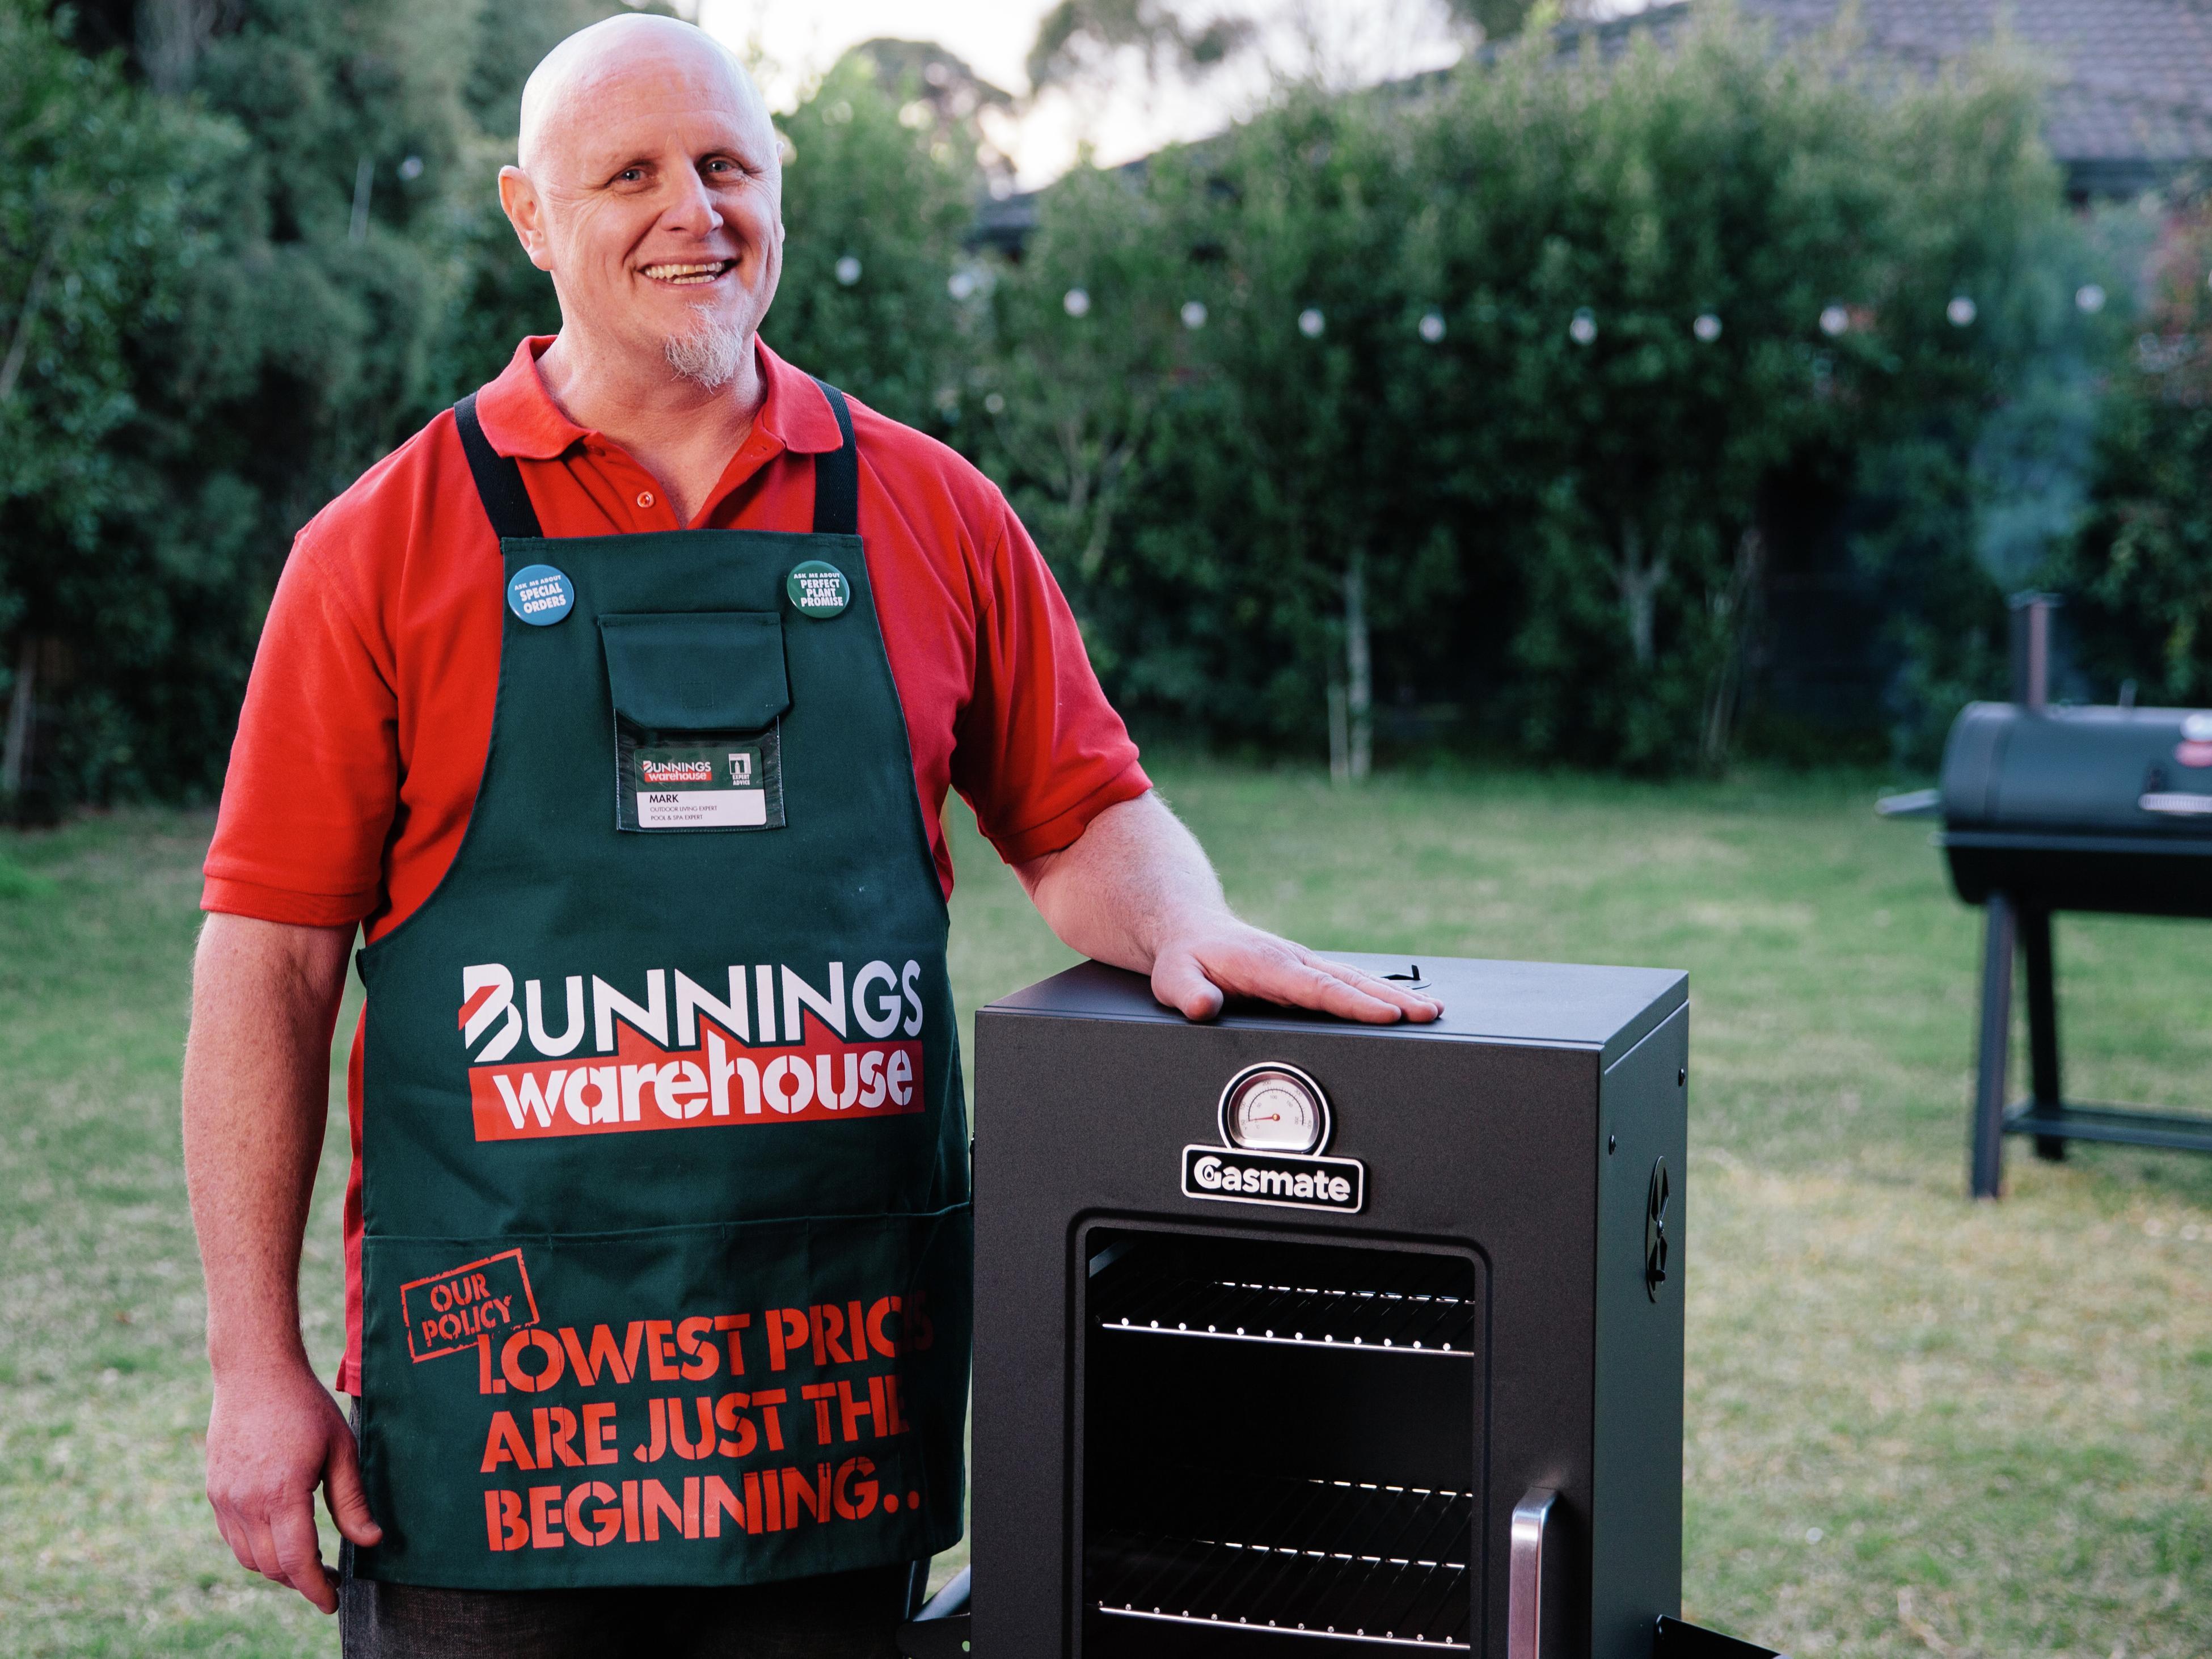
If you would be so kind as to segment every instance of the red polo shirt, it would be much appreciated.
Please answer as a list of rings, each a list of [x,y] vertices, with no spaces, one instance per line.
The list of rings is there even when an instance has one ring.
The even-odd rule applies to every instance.
[[[279,582],[256,656],[205,872],[203,908],[289,923],[362,927],[372,942],[412,913],[443,877],[466,829],[490,736],[502,629],[503,564],[448,410],[366,474],[301,530]],[[1016,862],[1066,847],[1100,811],[1149,788],[1133,744],[1098,686],[1070,611],[1036,549],[995,486],[950,449],[854,402],[861,532],[888,660],[905,716],[919,797],[940,879],[949,894],[954,874],[940,820],[947,787],[958,788],[1003,858]],[[489,441],[517,462],[545,535],[556,538],[685,528],[656,479],[623,450],[562,414],[536,370],[544,337],[526,340],[477,404]],[[763,406],[692,528],[811,530],[815,454],[838,448],[841,432],[818,387],[761,345]],[[349,1089],[356,1162],[346,1205],[349,1350],[338,1386],[358,1389],[360,1048],[357,1032]]]

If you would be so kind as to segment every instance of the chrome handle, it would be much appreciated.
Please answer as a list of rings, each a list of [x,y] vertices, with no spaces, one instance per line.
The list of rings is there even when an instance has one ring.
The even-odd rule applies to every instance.
[[[2137,802],[2141,810],[2160,815],[2192,817],[2212,816],[2212,793],[2185,792],[2154,792],[2142,794]]]
[[[1883,796],[1877,799],[1875,809],[1878,816],[1884,817],[1916,817],[1938,816],[1942,809],[1941,790],[1932,788]]]
[[[1531,1488],[1516,1507],[1511,1516],[1509,1586],[1507,1659],[1543,1659],[1542,1601],[1545,1547],[1547,1527],[1558,1495],[1551,1489]]]

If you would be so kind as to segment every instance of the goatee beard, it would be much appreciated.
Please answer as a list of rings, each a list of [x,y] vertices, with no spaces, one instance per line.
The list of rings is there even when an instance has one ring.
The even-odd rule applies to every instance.
[[[695,307],[696,325],[684,334],[666,338],[663,345],[667,363],[674,373],[708,391],[717,391],[730,382],[738,373],[748,340],[747,331],[738,324],[723,319],[712,307]]]

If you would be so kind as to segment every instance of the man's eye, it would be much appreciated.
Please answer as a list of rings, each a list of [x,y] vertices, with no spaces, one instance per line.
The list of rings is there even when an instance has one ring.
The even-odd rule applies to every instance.
[[[644,175],[641,168],[633,167],[625,169],[617,176],[619,180],[624,182],[637,182],[641,180]]]

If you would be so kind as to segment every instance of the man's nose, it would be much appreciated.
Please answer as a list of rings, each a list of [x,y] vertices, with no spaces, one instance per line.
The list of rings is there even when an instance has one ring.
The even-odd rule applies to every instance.
[[[678,174],[672,200],[664,208],[663,221],[669,228],[703,238],[720,228],[724,222],[700,178],[694,171]]]

